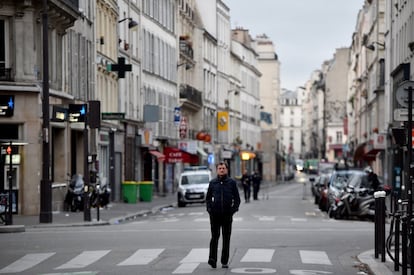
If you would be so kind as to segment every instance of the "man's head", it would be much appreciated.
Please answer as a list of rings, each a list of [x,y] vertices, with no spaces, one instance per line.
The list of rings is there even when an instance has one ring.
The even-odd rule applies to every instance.
[[[226,162],[219,162],[216,166],[217,177],[218,176],[223,176],[227,175],[228,171],[228,166]]]

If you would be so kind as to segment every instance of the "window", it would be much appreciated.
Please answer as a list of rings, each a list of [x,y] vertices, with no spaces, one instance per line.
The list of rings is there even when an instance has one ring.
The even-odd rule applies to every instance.
[[[10,48],[8,44],[8,41],[10,41],[9,36],[9,27],[8,21],[2,18],[0,18],[0,80],[8,81],[12,80],[11,77],[11,70],[8,58],[9,54],[9,52],[8,52]]]

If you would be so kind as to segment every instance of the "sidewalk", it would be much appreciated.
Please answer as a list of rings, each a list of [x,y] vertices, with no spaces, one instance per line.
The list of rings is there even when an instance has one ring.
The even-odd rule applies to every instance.
[[[95,226],[114,225],[159,211],[163,208],[173,207],[176,206],[176,194],[169,194],[165,196],[160,196],[154,195],[151,202],[123,203],[122,202],[112,203],[106,209],[100,209],[100,218],[98,222],[97,217],[97,209],[91,208],[91,221],[84,221],[84,216],[83,212],[53,212],[52,223],[39,223],[39,216],[29,216],[13,215],[13,225],[0,225],[0,233],[9,233],[24,232],[26,228],[70,227],[83,226]],[[394,271],[393,262],[387,257],[386,262],[381,262],[381,256],[376,260],[374,256],[374,249],[358,254],[358,259],[369,268],[372,273],[368,274],[381,275],[394,275],[401,274],[401,267],[399,272]]]
[[[84,221],[84,212],[52,212],[52,223],[39,223],[39,215],[33,216],[13,215],[13,225],[0,225],[0,233],[24,232],[26,228],[58,227],[75,226],[89,226],[104,225],[117,224],[125,221],[134,219],[140,216],[146,215],[150,213],[154,213],[165,207],[170,207],[176,204],[176,194],[169,194],[165,196],[160,196],[154,195],[150,202],[125,203],[121,202],[114,202],[109,204],[107,208],[103,208],[99,210],[99,221],[96,208],[91,208],[91,221]]]

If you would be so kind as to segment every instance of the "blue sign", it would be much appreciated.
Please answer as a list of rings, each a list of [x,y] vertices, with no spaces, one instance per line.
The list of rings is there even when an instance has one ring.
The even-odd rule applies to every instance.
[[[208,163],[210,164],[214,164],[214,154],[210,153],[208,155]]]
[[[180,107],[175,107],[174,110],[174,123],[178,126],[180,122],[181,116],[181,111]]]

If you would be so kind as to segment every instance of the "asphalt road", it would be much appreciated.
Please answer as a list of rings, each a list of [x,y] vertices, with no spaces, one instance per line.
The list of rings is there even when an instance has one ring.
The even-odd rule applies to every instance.
[[[117,225],[93,227],[29,228],[25,233],[0,235],[1,250],[0,255],[0,274],[152,274],[156,275],[173,274],[284,274],[302,275],[323,274],[367,274],[355,256],[374,247],[374,223],[367,221],[339,221],[330,219],[313,204],[308,181],[304,178],[305,186],[297,177],[297,181],[280,184],[268,190],[264,185],[258,201],[242,202],[239,212],[234,216],[230,265],[230,269],[222,269],[220,264],[215,271],[207,265],[209,239],[210,235],[208,216],[203,205],[190,205],[184,208],[166,208],[160,213],[140,218],[132,222]]]

